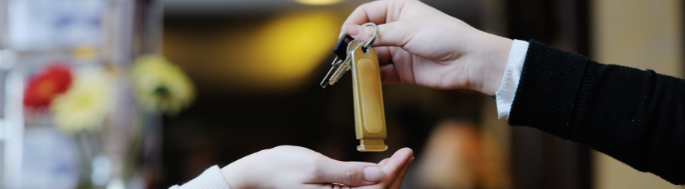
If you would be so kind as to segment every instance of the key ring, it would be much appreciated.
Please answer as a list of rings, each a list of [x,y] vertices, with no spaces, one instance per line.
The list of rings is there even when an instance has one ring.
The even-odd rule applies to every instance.
[[[363,45],[363,50],[366,51],[375,41],[378,37],[378,32],[379,34],[378,28],[376,24],[372,22],[370,22],[362,25],[363,27],[366,26],[372,26],[374,29],[374,34],[370,40],[369,41],[369,42]]]

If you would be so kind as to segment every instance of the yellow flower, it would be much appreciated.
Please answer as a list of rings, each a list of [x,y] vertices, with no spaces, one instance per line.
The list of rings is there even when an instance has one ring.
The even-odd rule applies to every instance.
[[[146,55],[139,58],[133,67],[132,75],[134,85],[137,91],[139,100],[143,107],[149,111],[160,111],[171,115],[175,115],[183,108],[187,107],[192,101],[194,97],[194,88],[189,78],[183,72],[180,68],[170,63],[162,57],[155,55]]]
[[[54,117],[54,122],[58,128],[69,133],[74,133],[89,130],[96,130],[100,128],[108,114],[112,111],[114,96],[113,81],[110,74],[99,68],[85,68],[78,71],[72,84],[66,93],[60,95],[55,98],[50,107]]]

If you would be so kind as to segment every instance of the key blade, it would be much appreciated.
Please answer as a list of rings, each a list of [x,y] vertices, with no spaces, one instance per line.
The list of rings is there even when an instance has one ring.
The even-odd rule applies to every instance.
[[[353,65],[352,59],[350,55],[351,54],[358,48],[360,47],[362,43],[355,39],[351,41],[350,41],[347,47],[348,47],[348,54],[342,62],[340,67],[337,68],[331,77],[329,83],[329,85],[333,85],[343,77],[346,72],[350,70]]]
[[[328,72],[325,77],[320,84],[321,87],[325,89],[329,82],[328,82],[330,79],[331,73],[335,71],[337,66],[338,68],[339,66],[340,65],[335,65],[333,66],[332,66],[330,70]]]
[[[339,69],[339,68],[342,64],[342,61],[337,57],[333,60],[331,69],[329,69],[329,70],[324,78],[320,84],[321,87],[325,89],[329,84],[329,80],[332,78],[332,74],[336,72],[335,71]]]
[[[331,78],[329,82],[330,85],[333,85],[342,78],[343,75],[348,71],[350,67],[349,60],[347,61],[345,61],[334,73]]]

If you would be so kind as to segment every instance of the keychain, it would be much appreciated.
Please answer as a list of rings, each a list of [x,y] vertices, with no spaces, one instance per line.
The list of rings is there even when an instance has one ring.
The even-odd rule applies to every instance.
[[[356,138],[360,140],[360,145],[356,148],[362,152],[379,152],[386,151],[388,146],[383,143],[387,136],[379,66],[378,56],[371,46],[378,37],[378,29],[375,23],[367,23],[362,26],[373,26],[375,33],[368,43],[365,43],[353,38],[345,33],[336,44],[333,50],[336,55],[331,68],[320,85],[324,88],[329,85],[334,85],[347,71],[352,70],[353,84],[353,91],[355,118],[355,124]]]

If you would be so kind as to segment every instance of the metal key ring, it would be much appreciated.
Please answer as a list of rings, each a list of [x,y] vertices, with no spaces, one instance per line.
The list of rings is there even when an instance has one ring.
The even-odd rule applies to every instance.
[[[374,34],[371,39],[367,43],[363,45],[363,48],[364,50],[369,48],[369,46],[373,44],[378,37],[378,32],[379,34],[378,28],[376,24],[372,22],[370,22],[362,25],[363,27],[366,26],[370,26],[374,27]]]

